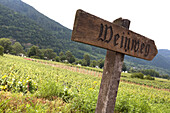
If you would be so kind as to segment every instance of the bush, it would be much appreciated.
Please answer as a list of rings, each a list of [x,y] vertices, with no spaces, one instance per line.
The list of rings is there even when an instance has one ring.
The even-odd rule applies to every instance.
[[[159,77],[166,79],[168,79],[169,81],[170,77],[169,75],[162,75]]]
[[[30,58],[40,59],[40,57],[38,56],[31,56]]]
[[[155,78],[150,76],[151,75],[148,75],[144,78],[150,80],[155,80]]]
[[[144,74],[140,73],[133,73],[131,76],[131,78],[138,78],[143,79],[144,78]]]
[[[4,50],[4,49],[1,45],[0,47],[0,55],[3,56]]]
[[[146,75],[149,75],[155,77],[159,77],[159,73],[152,69],[148,69],[146,70],[142,70],[141,72]]]
[[[56,56],[55,60],[56,62],[60,62],[60,57],[58,56]]]

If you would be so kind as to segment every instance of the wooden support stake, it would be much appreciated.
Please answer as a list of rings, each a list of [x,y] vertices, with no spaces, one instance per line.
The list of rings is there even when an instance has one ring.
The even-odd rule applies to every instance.
[[[116,100],[120,78],[123,62],[124,58],[124,54],[118,52],[110,51],[112,50],[107,50],[107,52],[105,60],[104,68],[101,82],[100,89],[98,97],[97,105],[95,113],[113,113],[114,111],[115,104]],[[130,20],[120,18],[112,22],[120,26],[124,27],[128,29],[130,24]]]

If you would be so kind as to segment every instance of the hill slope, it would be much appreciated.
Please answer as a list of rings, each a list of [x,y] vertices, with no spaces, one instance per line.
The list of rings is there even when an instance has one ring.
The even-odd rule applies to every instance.
[[[55,39],[55,37],[49,32],[45,30],[40,26],[33,21],[28,18],[5,7],[0,4],[0,37],[10,38],[14,40],[18,41],[23,44],[26,48],[28,46],[26,45],[31,45],[33,44],[38,46],[42,48],[44,48],[49,45],[49,41],[54,41]]]
[[[24,15],[33,20],[42,27],[49,31],[52,31],[54,35],[55,33],[58,37],[62,38],[60,37],[70,38],[69,35],[71,35],[71,30],[68,29],[57,22],[54,21],[44,15],[40,13],[35,9],[33,7],[26,4],[20,0],[1,0],[0,3],[9,8],[23,15]]]
[[[14,11],[19,13],[23,15],[33,21],[38,25],[42,27],[44,30],[48,32],[55,37],[55,40],[51,41],[47,41],[49,42],[47,47],[50,48],[54,49],[54,51],[58,53],[61,51],[65,51],[69,50],[78,58],[83,58],[84,53],[88,53],[90,54],[92,59],[95,59],[104,58],[105,52],[105,50],[91,46],[83,44],[78,43],[71,41],[71,32],[73,32],[69,29],[68,29],[57,22],[54,21],[50,19],[44,15],[40,13],[32,7],[26,4],[20,0],[1,0],[0,3]],[[46,37],[48,37],[47,35]],[[41,38],[40,36],[39,38]],[[36,41],[35,43],[37,43]]]
[[[148,61],[132,57],[128,56],[125,57],[125,61],[127,64],[133,66],[131,67],[136,67],[138,69],[154,69],[160,72],[160,74],[169,74],[170,76],[170,60],[169,56],[170,54],[170,50],[168,50],[160,49],[158,52],[158,54],[152,61]]]
[[[165,57],[168,62],[170,63],[170,50],[166,49],[161,49],[159,50],[159,54],[160,54]]]

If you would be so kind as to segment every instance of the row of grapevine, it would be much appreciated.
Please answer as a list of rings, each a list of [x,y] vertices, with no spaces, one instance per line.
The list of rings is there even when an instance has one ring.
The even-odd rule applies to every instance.
[[[50,66],[26,60],[22,58],[8,55],[3,56],[5,57],[0,57],[0,90],[6,91],[17,92],[23,92],[25,95],[29,92],[35,95],[35,97],[41,98],[45,98],[51,100],[55,97],[59,97],[60,98],[67,103],[68,103],[66,107],[68,111],[89,113],[95,111],[98,95],[100,85],[101,77],[97,77],[85,74],[74,72],[68,70]],[[115,111],[120,112],[139,112],[143,113],[150,112],[156,113],[156,112],[160,113],[161,112],[166,113],[170,112],[170,92],[166,91],[158,90],[151,88],[120,82],[117,99],[116,102]]]
[[[24,58],[24,59],[32,61],[39,63],[40,63],[48,65],[55,67],[56,67],[68,70],[75,72],[86,74],[90,75],[95,76],[101,77],[102,75],[102,71],[103,71],[102,69],[98,69],[89,67],[80,66],[65,64],[54,62],[42,60],[36,60],[29,58]],[[122,73],[122,75],[121,80],[124,81],[138,84],[143,85],[145,85],[151,87],[160,89],[164,89],[170,91],[170,81],[166,79],[166,80],[161,79],[151,80],[144,80],[136,78],[133,78],[133,79],[129,76],[132,74],[126,73]]]

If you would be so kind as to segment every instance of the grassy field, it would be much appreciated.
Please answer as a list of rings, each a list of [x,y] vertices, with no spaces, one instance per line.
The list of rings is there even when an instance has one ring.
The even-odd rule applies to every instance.
[[[69,70],[80,73],[87,74],[95,76],[97,76],[101,77],[103,72],[103,69],[99,69],[90,67],[80,66],[68,64],[65,63],[55,62],[43,60],[33,60],[33,62],[36,62],[44,64],[49,65],[60,68],[64,69]],[[127,82],[133,83],[141,85],[145,85],[151,87],[161,89],[165,89],[169,91],[170,91],[170,80],[159,78],[155,78],[155,80],[137,79],[139,78],[131,78],[131,73],[122,73],[121,80]],[[32,62],[32,60],[28,58],[29,59],[25,58],[28,60],[31,60]]]
[[[155,78],[155,80],[150,80],[135,78],[131,78],[131,74],[129,73],[122,73],[121,76],[122,74],[121,80],[124,81],[138,84],[143,85],[144,85],[155,88],[160,89],[166,89],[170,91],[170,80],[166,79],[159,78]]]
[[[74,72],[68,70],[50,66],[35,62],[23,59],[24,58],[8,55],[3,56],[5,57],[0,57],[0,98],[0,112],[36,112],[65,112],[75,112],[79,113],[80,112],[87,113],[94,112],[96,106],[98,95],[100,85],[101,77],[91,76],[91,75]],[[146,112],[153,113],[170,113],[170,92],[133,84],[131,84],[124,82],[120,82],[116,103],[115,110],[117,112],[132,113],[130,112],[137,113],[135,112],[146,113]],[[169,81],[163,80],[154,80],[157,81],[161,81],[162,85],[168,88],[170,87]],[[131,79],[128,74],[124,74],[120,79],[124,78],[127,80],[132,80],[137,81],[137,79]],[[148,84],[152,81],[143,80],[145,84]]]

